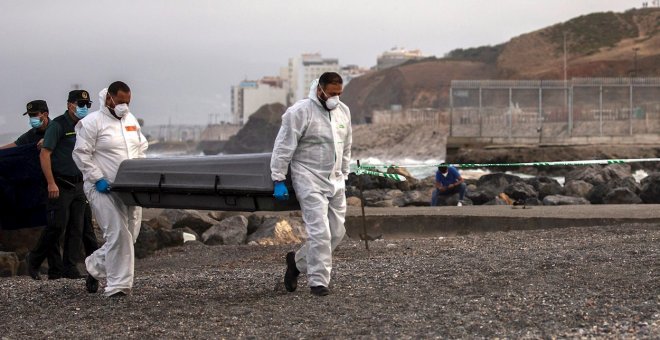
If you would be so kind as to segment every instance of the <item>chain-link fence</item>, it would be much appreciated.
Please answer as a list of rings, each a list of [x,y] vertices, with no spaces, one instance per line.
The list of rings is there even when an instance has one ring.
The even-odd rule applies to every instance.
[[[550,139],[587,136],[622,136],[638,134],[657,134],[660,130],[660,78],[574,78],[568,81],[556,80],[490,80],[452,81],[450,92],[450,136],[459,137],[515,137],[538,138],[540,143],[545,139]]]

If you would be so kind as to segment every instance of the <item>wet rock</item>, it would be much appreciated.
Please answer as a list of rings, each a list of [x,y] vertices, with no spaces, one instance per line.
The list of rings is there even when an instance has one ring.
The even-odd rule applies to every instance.
[[[641,188],[640,197],[643,201],[645,203],[651,204],[656,203],[660,203],[660,172],[652,173],[641,181]]]
[[[628,188],[624,187],[620,187],[609,191],[607,195],[603,199],[604,204],[638,204],[643,202],[633,191]]]
[[[412,190],[416,188],[419,181],[411,175],[409,171],[405,168],[401,167],[402,168],[391,168],[387,169],[387,173],[393,174],[397,174],[405,177],[407,181],[400,182],[396,182],[396,188],[403,191],[407,191]]]
[[[293,218],[275,217],[266,217],[263,222],[255,232],[248,237],[247,242],[251,244],[268,245],[272,245],[295,244],[303,242],[306,238],[306,232],[304,226],[301,221]]]
[[[470,199],[475,205],[481,205],[486,204],[494,199],[495,199],[496,195],[495,194],[491,194],[489,191],[476,189],[477,190],[468,190],[466,194],[466,197]]]
[[[506,187],[514,183],[523,181],[520,177],[512,175],[501,173],[494,173],[481,176],[477,182],[477,186],[479,190],[487,192],[490,195],[495,196],[504,191]]]
[[[264,216],[259,215],[255,214],[251,214],[247,217],[248,221],[248,225],[247,229],[248,235],[249,235],[255,232],[264,221]]]
[[[397,206],[429,206],[431,200],[432,190],[413,190],[405,192],[403,196],[399,197],[394,200],[394,204]]]
[[[529,198],[534,198],[538,197],[538,193],[535,190],[533,186],[528,184],[521,181],[522,182],[515,182],[509,185],[505,188],[503,192],[516,201],[523,201]]]
[[[609,182],[613,180],[620,179],[631,176],[631,170],[629,164],[612,164],[605,167],[604,168],[598,165],[579,167],[574,170],[569,172],[565,177],[566,182],[577,180],[582,180],[596,186]]]
[[[189,227],[198,234],[202,234],[212,226],[218,223],[218,221],[209,217],[207,214],[194,210],[180,210],[176,211],[170,210],[166,210],[161,215],[174,222],[172,228],[178,228]]]
[[[608,184],[604,183],[603,184],[599,184],[594,186],[589,192],[586,197],[587,200],[592,204],[604,204],[604,200],[603,202],[604,197],[608,194],[611,189]]]
[[[579,205],[590,204],[590,202],[584,198],[580,197],[567,196],[561,195],[548,195],[543,200],[543,205],[555,206],[560,205]]]
[[[225,219],[209,228],[202,235],[202,241],[208,245],[235,245],[244,244],[247,238],[248,219],[243,216],[234,216]]]
[[[146,223],[142,223],[138,237],[134,246],[134,253],[136,258],[144,258],[150,255],[159,248],[158,237],[156,230],[151,227]]]
[[[558,195],[563,194],[564,189],[558,181],[550,177],[544,176],[535,177],[525,180],[526,183],[532,186],[537,193],[539,198],[542,199],[546,196],[551,195]]]
[[[568,182],[567,181],[564,187],[564,191],[566,196],[581,197],[585,198],[594,186],[590,183],[586,182],[582,180],[572,180]]]
[[[8,277],[17,275],[19,268],[20,263],[17,255],[13,252],[0,252],[0,277]]]
[[[134,246],[134,250],[136,258],[144,258],[151,254],[157,250],[167,247],[179,246],[184,243],[183,236],[183,228],[175,229],[153,229],[148,222],[143,222],[136,242]]]

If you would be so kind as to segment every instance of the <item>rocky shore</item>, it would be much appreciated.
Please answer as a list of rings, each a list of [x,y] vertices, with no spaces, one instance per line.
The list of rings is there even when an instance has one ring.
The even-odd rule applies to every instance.
[[[539,176],[527,178],[501,173],[488,174],[476,179],[465,180],[469,187],[463,205],[562,205],[585,204],[627,204],[660,203],[660,172],[654,172],[638,183],[632,175],[630,164],[613,164],[606,166],[590,166],[578,167],[566,173],[564,186],[550,176]],[[360,206],[360,180],[362,187],[362,193],[366,206],[385,207],[429,206],[434,188],[434,175],[420,180],[414,178],[405,168],[388,169],[387,172],[400,174],[406,177],[405,182],[395,182],[385,178],[361,175],[359,181],[356,175],[350,174],[347,190],[348,205]],[[456,205],[458,201],[458,194],[441,199],[441,205]]]

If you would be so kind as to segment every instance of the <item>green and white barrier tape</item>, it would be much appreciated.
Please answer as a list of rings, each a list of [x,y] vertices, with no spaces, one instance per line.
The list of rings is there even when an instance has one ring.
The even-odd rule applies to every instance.
[[[356,175],[360,175],[363,174],[391,179],[395,181],[400,182],[406,181],[406,177],[396,174],[383,173],[375,171],[366,170],[359,168],[358,168],[356,172],[355,171]]]
[[[458,163],[452,164],[448,163],[434,164],[412,164],[406,165],[384,164],[363,164],[358,167],[355,173],[358,175],[364,174],[373,176],[382,177],[401,182],[407,180],[404,176],[396,174],[382,173],[374,170],[380,169],[401,168],[418,168],[437,167],[441,165],[450,166],[462,169],[495,167],[521,167],[525,166],[534,167],[569,166],[603,165],[645,162],[660,162],[660,158],[640,158],[638,159],[612,159],[590,160],[566,161],[542,162],[529,162],[507,163]]]
[[[560,166],[575,166],[598,165],[618,164],[644,162],[659,162],[660,158],[642,158],[638,159],[612,159],[590,160],[566,161],[542,162],[530,162],[508,163],[459,163],[453,164],[449,163],[433,164],[415,164],[405,165],[383,164],[363,164],[358,167],[358,171],[362,170],[362,171],[379,169],[398,168],[416,168],[437,167],[441,165],[450,166],[463,169],[474,168],[497,167],[519,167],[526,166],[537,167]]]

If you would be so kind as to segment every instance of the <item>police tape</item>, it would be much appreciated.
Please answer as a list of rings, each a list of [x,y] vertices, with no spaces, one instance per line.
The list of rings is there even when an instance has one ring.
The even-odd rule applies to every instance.
[[[360,175],[364,174],[373,176],[386,178],[389,179],[400,182],[406,181],[406,180],[405,176],[400,175],[396,174],[383,173],[375,171],[366,170],[358,168],[355,173],[357,174],[355,175]]]
[[[384,164],[363,164],[358,167],[358,171],[374,170],[381,169],[416,168],[421,168],[445,166],[450,166],[463,169],[476,168],[501,167],[540,167],[563,166],[578,166],[619,164],[645,162],[660,162],[660,158],[640,158],[638,159],[611,159],[589,160],[567,161],[539,162],[527,162],[505,163],[451,163],[429,164],[410,164],[406,165]]]

